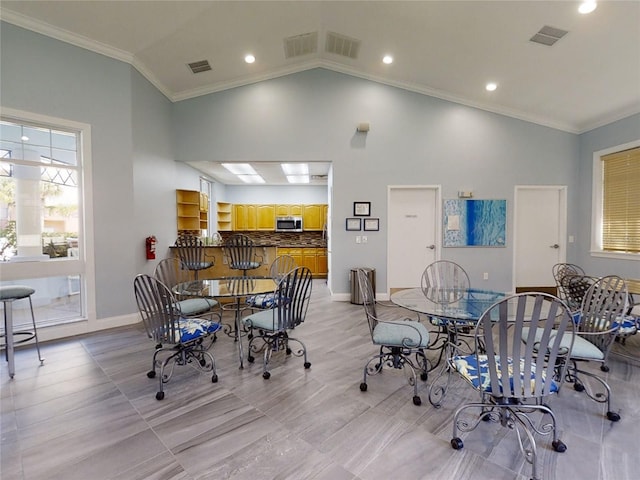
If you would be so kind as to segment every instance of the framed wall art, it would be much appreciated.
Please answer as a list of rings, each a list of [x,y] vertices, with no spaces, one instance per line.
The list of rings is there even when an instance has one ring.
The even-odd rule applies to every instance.
[[[346,230],[349,231],[360,231],[361,229],[361,219],[359,218],[346,218]]]
[[[444,201],[443,210],[443,247],[506,247],[506,200],[449,199]]]
[[[354,211],[353,215],[357,217],[358,216],[370,216],[371,212],[370,211],[371,203],[369,202],[354,202]]]
[[[367,218],[363,219],[363,227],[364,231],[379,231],[379,218]]]

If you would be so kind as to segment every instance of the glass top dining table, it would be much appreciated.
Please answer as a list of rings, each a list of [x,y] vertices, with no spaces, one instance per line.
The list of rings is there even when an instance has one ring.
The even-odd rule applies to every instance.
[[[238,348],[240,368],[243,369],[243,350],[241,338],[241,299],[249,296],[274,292],[278,284],[271,277],[265,276],[226,276],[209,279],[201,279],[180,283],[174,286],[172,291],[175,295],[191,297],[210,298],[218,300],[221,299],[233,299],[235,304],[235,337],[238,343]]]
[[[411,288],[394,292],[389,299],[395,304],[415,312],[450,320],[474,322],[478,320],[484,311],[494,303],[507,295],[502,292],[469,288],[465,289],[430,291],[425,292],[420,288]]]

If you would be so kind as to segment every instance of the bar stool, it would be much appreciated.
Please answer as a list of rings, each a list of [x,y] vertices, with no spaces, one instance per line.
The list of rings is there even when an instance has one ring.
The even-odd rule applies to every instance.
[[[0,301],[2,301],[4,306],[5,348],[5,356],[8,363],[9,376],[13,378],[15,373],[14,356],[14,344],[19,344],[34,339],[41,366],[45,360],[41,356],[37,334],[37,329],[32,305],[31,296],[35,291],[32,287],[21,285],[0,286]],[[13,327],[12,306],[14,301],[23,299],[28,298],[31,312],[33,327],[33,332],[27,331],[13,331]],[[15,335],[25,336],[27,337],[14,342]]]

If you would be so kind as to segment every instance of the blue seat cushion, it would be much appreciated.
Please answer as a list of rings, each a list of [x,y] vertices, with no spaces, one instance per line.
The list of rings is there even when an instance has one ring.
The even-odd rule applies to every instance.
[[[230,268],[244,270],[256,269],[256,268],[260,267],[260,263],[259,262],[251,261],[242,261],[240,262],[236,262],[231,265],[230,264]]]
[[[272,308],[276,305],[277,301],[277,295],[273,293],[261,294],[255,295],[247,297],[246,302],[247,305],[253,308],[268,309]]]
[[[425,326],[418,321],[405,321],[378,322],[373,331],[373,342],[378,345],[417,348],[426,348],[429,343],[429,332]]]
[[[616,320],[613,324],[614,328],[619,326],[619,329],[616,335],[624,337],[637,333],[638,329],[638,322],[640,318],[637,318],[632,315],[628,315]]]
[[[191,298],[183,300],[177,302],[180,311],[182,315],[188,316],[201,314],[206,312],[210,310],[218,304],[218,302],[212,299],[202,298]]]
[[[205,335],[213,334],[218,331],[221,327],[219,323],[199,318],[189,318],[181,317],[179,320],[179,339],[175,343],[186,343],[197,339]]]
[[[465,356],[457,356],[453,357],[453,362],[454,368],[475,388],[495,395],[503,392],[502,384],[500,381],[500,392],[492,392],[488,359],[486,355],[469,355]],[[513,390],[513,360],[509,357],[508,363],[510,387],[509,391]],[[556,393],[559,389],[558,384],[553,380],[551,380],[551,392]],[[532,364],[532,370],[533,370],[530,381],[535,383],[535,364]],[[496,367],[499,372],[501,368],[499,359],[496,359]],[[524,359],[520,359],[520,367],[522,372],[524,365]],[[544,374],[541,381],[546,381]],[[534,390],[533,383],[530,390]],[[522,374],[521,375],[521,381],[524,381]]]

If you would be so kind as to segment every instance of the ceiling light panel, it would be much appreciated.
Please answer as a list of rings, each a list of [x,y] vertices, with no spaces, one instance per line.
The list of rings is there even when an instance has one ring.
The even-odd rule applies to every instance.
[[[248,175],[257,173],[253,167],[249,164],[245,163],[222,163],[222,166],[232,173],[238,175]]]
[[[288,182],[294,184],[302,184],[309,183],[310,179],[309,175],[287,175],[286,177]]]
[[[305,163],[294,163],[290,164],[281,164],[281,167],[285,175],[308,175],[309,171],[309,166]]]
[[[239,174],[238,177],[239,178],[245,183],[260,184],[264,184],[265,182],[264,178],[259,175],[255,174],[245,175],[247,174]]]

